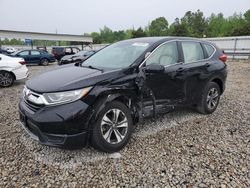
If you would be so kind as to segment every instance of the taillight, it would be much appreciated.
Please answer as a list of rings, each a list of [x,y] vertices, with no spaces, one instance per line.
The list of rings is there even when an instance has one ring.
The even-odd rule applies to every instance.
[[[223,54],[218,58],[223,62],[226,63],[227,59],[227,55]]]
[[[27,64],[26,63],[25,61],[20,61],[19,63],[23,65]]]

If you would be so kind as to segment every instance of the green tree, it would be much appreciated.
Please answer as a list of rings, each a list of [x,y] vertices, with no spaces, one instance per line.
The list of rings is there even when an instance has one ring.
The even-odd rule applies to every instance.
[[[179,18],[176,18],[174,23],[172,24],[171,25],[169,29],[169,34],[172,36],[188,36],[189,32],[188,34],[188,29],[186,25],[187,24],[180,23],[180,22]]]
[[[110,43],[114,42],[113,31],[109,28],[105,26],[104,27],[104,28],[100,30],[100,38],[102,43]]]
[[[121,30],[119,31],[114,31],[113,33],[114,37],[113,35],[114,38],[114,41],[118,41],[126,39],[126,35],[125,31]]]
[[[186,12],[184,16],[181,20],[181,24],[185,25],[185,28],[186,26],[188,30],[188,34],[189,36],[198,37],[202,37],[207,34],[207,29],[208,23],[205,17],[204,16],[203,12],[199,10],[195,11],[197,12],[192,12],[190,11]]]
[[[151,22],[151,25],[150,23],[148,30],[150,31],[148,31],[150,36],[164,36],[168,35],[168,22],[164,17],[160,17],[158,18],[157,18]]]
[[[230,31],[230,26],[227,19],[225,19],[222,13],[217,14],[219,15],[211,14],[211,15],[208,19],[208,37],[220,37],[225,36],[228,31],[229,29]]]
[[[101,35],[97,32],[93,32],[92,31],[91,36],[93,39],[93,43],[96,44],[101,44],[102,42],[100,36]]]
[[[146,37],[146,34],[140,26],[137,30],[133,30],[132,33],[132,38],[135,38]]]

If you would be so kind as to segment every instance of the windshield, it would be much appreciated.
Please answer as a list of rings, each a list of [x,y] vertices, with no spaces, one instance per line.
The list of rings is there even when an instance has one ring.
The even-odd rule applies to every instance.
[[[92,67],[107,68],[112,68],[110,69],[117,68],[124,68],[129,66],[146,50],[149,45],[148,43],[141,43],[129,41],[122,41],[124,42],[119,42],[111,45],[101,50],[97,53],[92,56],[85,61],[83,63],[84,66],[88,66],[91,65]]]

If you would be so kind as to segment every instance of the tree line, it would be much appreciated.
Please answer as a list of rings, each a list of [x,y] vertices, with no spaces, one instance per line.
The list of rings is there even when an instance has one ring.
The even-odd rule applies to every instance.
[[[217,14],[211,14],[211,16],[206,18],[202,11],[198,10],[195,12],[190,11],[186,12],[182,18],[176,18],[174,22],[170,25],[165,17],[159,17],[152,21],[149,25],[144,28],[140,27],[136,29],[129,29],[125,30],[113,31],[106,26],[98,32],[93,32],[90,34],[85,34],[93,37],[93,41],[97,44],[106,43],[111,43],[122,40],[132,38],[144,37],[149,36],[184,36],[201,38],[204,37],[214,37],[237,36],[250,35],[250,9],[243,14],[239,14],[235,13],[232,16],[226,17],[221,13]]]
[[[143,37],[150,36],[185,36],[201,38],[204,37],[214,37],[237,36],[250,35],[250,9],[243,14],[239,14],[235,13],[232,16],[226,17],[221,13],[217,14],[213,14],[206,18],[202,11],[198,10],[195,12],[190,11],[186,12],[182,18],[176,18],[174,22],[170,25],[165,17],[161,17],[157,18],[149,23],[149,25],[145,27],[140,27],[136,29],[129,29],[125,30],[113,31],[105,25],[99,32],[93,32],[90,34],[83,34],[87,36],[92,36],[94,44],[111,43],[122,40],[133,38]],[[41,45],[45,46],[58,45],[70,45],[70,42],[60,41],[62,42],[54,41],[49,41],[33,40],[33,45]],[[2,40],[0,44],[7,45],[24,45],[24,41],[17,39],[10,39],[12,40],[6,39]]]

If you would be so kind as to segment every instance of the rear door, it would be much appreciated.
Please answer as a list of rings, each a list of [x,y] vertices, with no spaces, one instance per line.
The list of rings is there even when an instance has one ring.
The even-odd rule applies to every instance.
[[[184,85],[185,79],[184,81],[183,76],[184,78],[182,65],[180,62],[180,55],[179,57],[177,42],[172,40],[171,42],[167,42],[159,46],[149,57],[145,62],[146,66],[153,64],[159,64],[164,66],[165,68],[164,72],[160,73],[146,73],[146,85],[153,93],[155,97],[157,103],[175,104],[181,102],[185,96],[184,95]]]
[[[41,53],[40,52],[35,50],[31,50],[30,53],[30,58],[32,63],[40,63]]]
[[[198,99],[201,95],[201,92],[204,86],[205,82],[205,81],[210,75],[209,67],[211,63],[207,57],[207,54],[200,42],[196,41],[181,41],[181,45],[183,61],[183,75],[184,75],[183,79],[186,79],[184,89],[186,94],[184,95],[186,96],[185,101],[187,103],[192,103]]]

